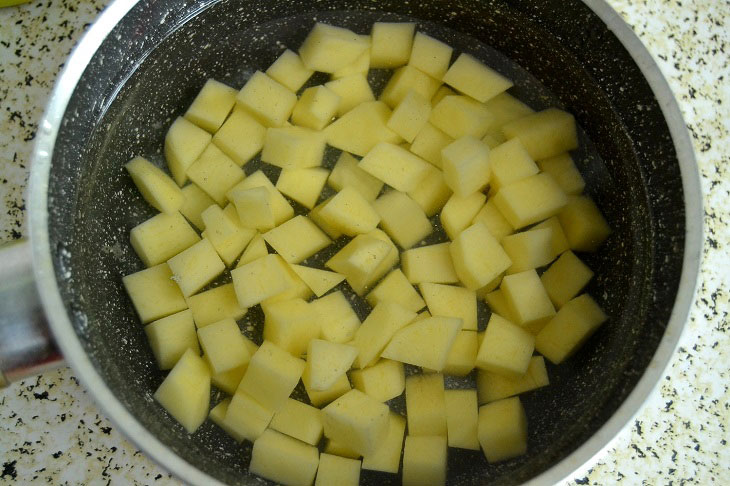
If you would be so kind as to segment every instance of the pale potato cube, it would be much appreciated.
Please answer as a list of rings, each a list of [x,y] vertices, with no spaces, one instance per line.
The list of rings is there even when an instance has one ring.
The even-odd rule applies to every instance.
[[[424,178],[415,188],[407,193],[423,210],[428,217],[435,215],[444,205],[453,193],[445,182],[442,172],[434,167],[429,167]]]
[[[233,108],[237,92],[236,90],[214,79],[208,79],[199,92],[186,112],[184,117],[210,133],[216,132],[223,123]]]
[[[495,148],[508,140],[498,131],[493,130],[487,132],[481,139],[484,143],[488,145],[490,149]]]
[[[381,142],[398,143],[402,140],[400,136],[388,128],[386,124],[391,114],[391,110],[385,103],[378,101],[372,101],[359,104],[326,127],[323,132],[329,145],[359,156],[364,156],[376,145]]]
[[[586,265],[571,251],[565,251],[541,276],[541,281],[547,293],[555,307],[559,309],[567,302],[576,296],[587,284],[593,276],[591,269]]]
[[[431,99],[431,104],[435,107],[444,97],[449,96],[454,96],[458,95],[458,93],[445,85],[441,85]]]
[[[441,150],[454,141],[454,139],[430,123],[426,122],[412,141],[410,151],[439,168],[442,168]]]
[[[504,237],[514,233],[514,229],[499,211],[494,203],[494,199],[490,198],[474,217],[472,221],[472,224],[480,222],[486,226],[489,231],[500,243]]]
[[[236,100],[237,104],[246,109],[267,127],[281,127],[288,120],[297,101],[296,94],[284,86],[260,71],[256,71],[244,85],[237,95]]]
[[[535,345],[535,337],[523,328],[494,313],[492,313],[476,358],[476,368],[515,378],[524,374],[528,367]]]
[[[320,333],[320,328],[317,314],[311,309],[309,304],[300,298],[270,303],[263,303],[262,307],[265,317],[263,333],[263,338],[296,357],[301,356],[305,352],[310,341],[318,337]]]
[[[345,275],[348,282],[354,291],[359,295],[366,293],[370,286],[383,276],[398,263],[399,253],[395,245],[384,232],[376,229],[371,232],[363,235],[359,235],[354,238],[329,260],[324,264],[328,267],[337,272]]]
[[[243,166],[262,150],[266,133],[266,128],[262,125],[251,115],[242,108],[236,108],[213,137],[213,143],[218,147],[239,166]]]
[[[342,236],[342,232],[333,226],[329,224],[326,220],[321,217],[321,211],[332,198],[331,196],[320,203],[311,210],[308,215],[309,218],[332,239],[334,240]]]
[[[386,437],[374,452],[363,457],[362,462],[362,468],[364,469],[396,474],[398,473],[403,446],[406,424],[406,419],[400,415],[390,411],[388,433]]]
[[[453,49],[446,44],[434,38],[420,32],[415,34],[408,64],[433,77],[434,79],[441,80],[446,73],[448,69],[452,54]]]
[[[247,177],[233,188],[227,195],[230,201],[236,190],[249,189],[256,187],[263,187],[269,192],[271,209],[274,216],[275,225],[279,225],[290,219],[294,216],[294,210],[288,202],[275,187],[268,178],[262,171],[258,170]]]
[[[187,349],[191,349],[197,354],[201,353],[191,311],[184,310],[153,322],[145,326],[145,332],[160,370],[172,369],[177,362]]]
[[[540,170],[551,175],[566,194],[571,195],[578,195],[582,193],[585,187],[585,182],[569,154],[565,153],[548,158],[536,162]]]
[[[485,102],[485,106],[494,117],[494,126],[501,126],[512,121],[534,113],[534,110],[518,99],[506,92],[502,92]]]
[[[341,291],[337,291],[310,302],[310,306],[318,313],[321,327],[321,337],[329,341],[339,343],[344,343],[350,341],[354,335],[355,331],[360,325],[360,321],[347,299]]]
[[[457,95],[446,95],[433,108],[429,121],[433,125],[454,139],[469,135],[478,138],[483,137],[493,124],[493,118],[483,105],[468,97]]]
[[[290,267],[307,285],[314,293],[319,298],[345,279],[345,276],[338,273],[328,271],[315,268],[292,264]]]
[[[419,284],[419,289],[424,298],[429,311],[432,316],[455,317],[462,320],[462,329],[477,331],[477,314],[476,293],[472,290],[461,287],[425,282]]]
[[[522,376],[516,378],[481,370],[477,372],[477,387],[479,404],[487,403],[509,397],[548,385],[549,381],[543,356],[533,356],[530,360],[527,370]]]
[[[396,269],[391,272],[367,295],[366,300],[372,307],[376,306],[379,302],[386,301],[396,302],[405,308],[414,312],[421,310],[426,304],[400,269]]]
[[[502,75],[468,54],[462,53],[450,67],[447,72],[443,77],[443,82],[482,103],[505,91],[513,85],[512,81]]]
[[[512,317],[515,318],[515,323],[524,327],[534,334],[539,332],[555,314],[555,310],[542,283],[534,269],[523,272],[505,276],[502,282],[501,288]]]
[[[479,345],[476,331],[466,331],[462,330],[457,335],[447,357],[443,372],[445,375],[458,376],[466,376],[474,369]]]
[[[199,329],[198,330],[198,339],[214,374],[224,373],[232,369],[248,364],[250,356],[243,336],[235,320],[231,318],[227,318]]]
[[[324,155],[325,141],[321,133],[303,127],[291,126],[293,127],[268,128],[261,156],[262,161],[284,169],[300,169],[320,166]]]
[[[495,279],[511,265],[511,261],[497,240],[490,234],[488,229],[482,223],[476,223],[462,231],[449,246],[450,251],[455,270],[461,282],[468,288],[472,290],[480,289]]]
[[[412,375],[406,378],[406,384],[405,388],[408,426],[409,436],[424,436],[437,435],[446,438],[447,432],[445,396],[443,375],[438,372],[418,375]]]
[[[448,237],[453,240],[457,238],[461,232],[471,225],[476,216],[484,205],[487,198],[482,192],[475,192],[463,197],[453,194],[445,204],[439,216],[440,221]]]
[[[354,108],[363,103],[375,101],[375,97],[368,82],[365,74],[353,74],[348,76],[339,78],[325,83],[324,87],[336,95],[339,99],[336,107],[335,114],[340,117],[352,110]]]
[[[352,186],[345,186],[334,196],[329,201],[320,211],[319,216],[330,226],[349,236],[354,236],[371,232],[375,229],[380,221],[380,217],[372,205]]]
[[[414,436],[409,429],[409,434],[405,439],[403,458],[403,486],[442,486],[446,484],[447,464],[447,441],[445,436]]]
[[[196,232],[179,212],[172,213],[160,213],[134,227],[130,232],[130,241],[133,248],[145,265],[149,267],[162,263],[198,242],[200,238]]]
[[[330,73],[334,72],[352,63],[364,51],[370,46],[367,37],[358,35],[347,29],[317,22],[299,48],[299,54],[305,66],[315,71]]]
[[[174,213],[181,209],[185,199],[182,191],[172,179],[160,169],[142,157],[135,157],[126,164],[125,167],[144,199],[153,207],[163,213]]]
[[[559,221],[572,250],[591,252],[595,251],[611,233],[611,229],[595,203],[588,196],[570,196],[565,207],[558,214]]]
[[[335,165],[328,179],[328,184],[334,189],[339,191],[348,186],[352,187],[360,193],[367,201],[371,202],[375,200],[383,187],[383,182],[358,167],[358,161],[353,156],[346,152],[342,152]]]
[[[505,186],[538,173],[539,171],[538,167],[518,139],[511,139],[501,144],[490,151],[490,161],[492,173],[490,183],[490,190],[496,191]]]
[[[461,318],[441,317],[429,317],[412,323],[397,331],[381,354],[382,357],[441,372],[446,364],[446,359],[449,353],[458,333],[462,326]]]
[[[142,323],[145,324],[186,309],[187,305],[184,297],[178,286],[172,278],[173,274],[166,262],[123,277],[122,282]]]
[[[495,204],[500,212],[515,229],[520,229],[530,224],[535,223],[559,213],[566,205],[568,200],[565,194],[548,174],[540,173],[512,183],[500,189],[494,197]]]
[[[432,225],[419,205],[406,194],[396,190],[392,190],[384,194],[374,201],[372,206],[380,217],[380,225],[393,239],[401,248],[407,249],[413,246],[430,234],[433,230]]]
[[[480,446],[477,433],[478,425],[478,414],[477,391],[474,389],[461,389],[457,390],[445,390],[446,415],[448,434],[448,446],[458,448],[474,450],[479,450]]]
[[[382,92],[380,99],[393,109],[407,94],[411,90],[416,92],[426,99],[431,99],[440,86],[440,82],[412,66],[407,65],[397,69],[391,77]]]
[[[210,371],[203,359],[198,356],[197,352],[188,348],[154,393],[154,399],[176,420],[191,434],[203,423],[208,413],[210,394]]]
[[[361,53],[353,62],[337,70],[331,74],[331,79],[338,79],[355,74],[367,76],[370,66],[370,49],[368,48]]]
[[[228,192],[228,197],[236,209],[239,220],[243,227],[252,229],[265,231],[275,227],[275,218],[274,218],[272,195],[265,187],[254,187],[246,189],[239,187],[235,187]]]
[[[314,71],[306,67],[299,56],[289,49],[286,49],[266,71],[268,76],[293,92],[297,92],[312,75]]]
[[[211,243],[225,264],[230,267],[241,254],[250,241],[256,234],[255,229],[243,228],[224,213],[226,212],[216,205],[212,205],[201,214],[206,228],[206,237]]]
[[[226,193],[239,182],[244,179],[245,175],[239,166],[214,144],[210,143],[200,156],[187,170],[187,174],[191,181],[206,192],[218,205],[224,205],[226,201]]]
[[[578,144],[575,119],[571,114],[556,108],[549,108],[542,111],[519,118],[502,126],[502,132],[507,139],[518,138],[533,159],[538,160],[552,157],[577,148]]]
[[[247,364],[219,374],[212,374],[211,379],[212,384],[219,389],[230,395],[234,395],[247,368]],[[203,357],[210,368],[210,364],[206,356]],[[246,338],[247,343],[253,343]],[[253,353],[249,347],[249,353]],[[255,348],[257,348],[254,343]]]
[[[386,359],[380,359],[375,365],[358,370],[354,370],[350,372],[350,377],[355,388],[372,397],[379,401],[384,402],[401,395],[405,388],[405,376],[404,367],[402,362]]]
[[[374,22],[372,28],[371,34],[370,63],[371,68],[396,68],[405,65],[409,60],[413,43],[413,38],[415,30],[415,23]]]
[[[393,302],[385,301],[375,306],[362,324],[356,331],[353,340],[350,344],[358,348],[358,356],[354,362],[355,368],[361,369],[374,364],[397,331],[409,324],[416,317],[415,313]]]
[[[182,117],[178,117],[169,128],[165,137],[164,148],[165,157],[170,171],[174,180],[179,186],[183,186],[187,179],[186,172],[188,168],[200,155],[210,142],[212,138],[210,134],[201,128]]]
[[[291,398],[288,398],[285,404],[279,411],[274,414],[270,424],[270,428],[311,445],[316,446],[322,437],[323,432],[323,428],[320,410],[312,406]]]
[[[308,397],[313,406],[320,407],[329,403],[343,395],[352,389],[350,383],[346,374],[341,375],[335,384],[330,388],[328,390],[320,391],[313,390],[310,385],[309,372],[306,366],[302,376],[302,380]]]
[[[183,294],[188,297],[196,293],[224,271],[226,267],[209,240],[204,238],[197,243],[168,260],[168,264],[173,273],[173,278],[180,288]]]
[[[361,462],[357,460],[324,453],[320,454],[320,461],[316,479],[315,486],[358,486],[360,477]]]
[[[507,270],[507,274],[519,273],[526,270],[533,269],[547,265],[556,257],[552,250],[552,228],[541,228],[522,232],[504,237],[501,242],[503,248],[513,263]]]
[[[298,263],[314,254],[332,243],[325,233],[320,230],[312,221],[305,216],[299,215],[269,231],[263,234],[263,238],[270,245],[289,263]]]
[[[264,407],[274,412],[278,411],[285,403],[287,399],[298,383],[305,368],[305,362],[293,356],[269,341],[265,341],[251,358],[246,372],[239,386],[239,391],[245,392]]]
[[[358,459],[362,456],[360,454],[354,451],[346,444],[340,444],[330,439],[326,439],[325,443],[325,447],[323,451],[325,453],[342,457],[353,459]]]
[[[570,246],[557,216],[554,216],[532,227],[533,230],[547,228],[552,229],[550,246],[552,254],[555,256],[559,255],[570,249]]]
[[[312,486],[319,463],[319,453],[318,448],[270,429],[267,429],[259,438],[254,441],[251,456],[251,461],[249,465],[249,472],[286,486]]]
[[[214,200],[195,184],[189,184],[181,189],[184,200],[183,204],[179,210],[181,214],[199,230],[204,230],[205,226],[201,216],[202,211],[215,204]]]
[[[389,424],[389,410],[388,406],[357,390],[353,389],[338,398],[323,409],[322,414],[325,436],[337,442],[346,443],[355,451],[363,455],[371,454],[376,451],[378,446],[387,436]]]
[[[395,107],[387,123],[388,127],[399,135],[409,143],[413,142],[417,135],[428,122],[431,111],[431,105],[429,100],[418,93],[414,91],[409,91],[400,102]]]
[[[402,268],[405,275],[412,284],[419,284],[424,282],[445,283],[455,283],[459,281],[453,265],[448,243],[441,243],[439,244],[425,246],[408,250],[402,253]]]
[[[474,137],[467,135],[456,140],[441,150],[441,156],[442,166],[445,182],[457,196],[464,198],[482,189],[490,181],[490,152],[486,144]]]
[[[283,261],[280,255],[275,254],[280,261],[285,271],[284,273],[284,277],[286,281],[286,290],[278,294],[268,298],[261,302],[262,305],[266,305],[296,299],[309,300],[313,295],[312,291],[309,287],[292,269],[290,265]]]
[[[358,348],[346,344],[334,343],[319,339],[312,339],[309,343],[307,350],[307,366],[309,369],[309,385],[312,390],[319,391],[324,391],[329,389],[334,386],[338,379],[350,369],[358,353]]]
[[[557,313],[538,334],[535,343],[536,349],[554,364],[559,364],[574,354],[588,339],[608,318],[602,310],[588,294],[582,294],[563,305]]]
[[[261,233],[257,233],[251,240],[241,256],[236,266],[239,267],[258,259],[268,254],[268,249]]]
[[[514,397],[492,402],[479,408],[478,431],[479,441],[486,458],[491,463],[505,460],[525,454],[527,450],[527,418],[523,407],[518,397]]]
[[[210,410],[209,417],[211,421],[220,427],[235,440],[240,443],[244,440],[244,437],[239,434],[225,424],[224,419],[231,401],[230,397],[223,400]]]
[[[385,142],[381,142],[371,149],[358,164],[360,168],[394,188],[400,191],[406,192],[414,189],[419,182],[425,177],[429,164],[419,157],[399,146]]]
[[[485,299],[492,313],[495,313],[505,317],[512,322],[517,322],[517,319],[512,315],[511,310],[501,289],[499,289],[488,293],[485,295]]]
[[[292,117],[292,122],[297,125],[318,131],[322,129],[331,122],[336,113],[341,101],[341,96],[331,89],[322,85],[308,88],[303,92],[293,110]]]
[[[286,264],[279,255],[267,254],[267,255],[239,267],[231,271],[232,279],[239,305],[246,308],[251,307],[269,298],[288,290],[291,284],[287,274]]]

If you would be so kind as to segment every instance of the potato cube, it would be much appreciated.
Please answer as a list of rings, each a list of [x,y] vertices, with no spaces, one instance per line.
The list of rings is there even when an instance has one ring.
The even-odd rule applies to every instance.
[[[459,94],[449,87],[445,85],[441,85],[431,99],[431,104],[435,107],[441,100],[447,96],[456,96]]]
[[[382,301],[390,301],[395,302],[412,311],[417,312],[427,305],[400,269],[395,269],[386,276],[366,297],[367,302],[373,307]]]
[[[312,390],[319,391],[324,391],[330,389],[337,382],[341,375],[345,374],[351,367],[358,353],[358,349],[353,346],[338,343],[334,343],[319,339],[312,339],[309,343],[307,351],[307,366],[309,369],[309,385]]]
[[[355,388],[372,397],[379,401],[384,402],[401,395],[405,388],[405,376],[404,367],[402,362],[385,359],[381,359],[375,365],[358,370],[351,371],[350,377]]]
[[[267,409],[276,412],[284,405],[287,399],[296,386],[305,368],[305,361],[295,357],[269,341],[264,341],[256,353],[252,356],[247,370],[239,386],[239,391],[245,392]]]
[[[395,107],[386,125],[408,142],[413,142],[415,138],[428,121],[431,111],[431,105],[429,100],[418,93],[414,91],[409,91]]]
[[[444,283],[455,283],[459,281],[453,265],[451,255],[449,251],[449,243],[441,243],[439,244],[425,246],[404,251],[402,255],[402,267],[405,275],[411,283],[416,284],[425,282]]]
[[[227,318],[199,329],[198,336],[201,345],[214,374],[219,374],[244,365],[248,363],[250,359],[248,348],[245,343],[245,339],[235,321],[231,318]]]
[[[328,267],[337,272],[345,275],[348,282],[354,291],[359,295],[363,295],[373,283],[377,281],[398,263],[399,255],[396,247],[385,233],[377,229],[363,235],[359,235],[354,238],[329,260],[324,264]]]
[[[268,254],[268,249],[261,233],[257,233],[251,240],[241,256],[236,266],[239,267],[265,256]]]
[[[360,454],[354,451],[346,444],[340,444],[330,439],[326,439],[324,448],[323,452],[329,454],[352,459],[358,459],[362,456]]]
[[[490,181],[490,152],[488,147],[476,138],[468,135],[454,141],[443,149],[441,155],[444,178],[446,183],[454,192],[458,196],[464,198],[480,190]]]
[[[312,486],[319,463],[319,453],[318,448],[270,429],[267,429],[259,438],[254,441],[251,456],[251,461],[249,465],[249,472],[286,486]]]
[[[341,101],[340,95],[324,85],[320,85],[308,88],[303,92],[293,110],[292,117],[292,122],[296,125],[318,131],[322,129],[331,122],[336,113]]]
[[[467,331],[461,330],[457,335],[447,357],[443,372],[445,375],[458,376],[466,376],[474,369],[479,345],[476,331]]]
[[[271,193],[264,187],[254,187],[246,189],[239,187],[235,187],[228,192],[228,196],[235,208],[240,222],[243,227],[252,229],[265,231],[275,227],[275,219],[273,209],[273,203]]]
[[[173,273],[173,278],[180,288],[183,294],[188,297],[196,293],[225,270],[225,265],[209,240],[204,238],[194,245],[173,257],[168,260],[168,264]]]
[[[493,124],[493,118],[483,105],[465,96],[453,95],[446,95],[433,108],[429,121],[433,125],[454,139],[458,139],[469,134],[476,138],[482,138]]]
[[[571,251],[565,251],[541,276],[541,281],[547,293],[555,307],[559,309],[567,302],[576,296],[587,284],[593,276],[591,269],[586,265]]]
[[[409,324],[415,318],[416,314],[393,302],[384,301],[375,306],[362,324],[356,331],[353,340],[350,344],[358,348],[358,356],[354,362],[355,368],[361,369],[374,364],[397,331]]]
[[[346,443],[355,451],[363,455],[371,454],[377,450],[378,446],[387,436],[389,424],[389,410],[388,406],[361,392],[353,389],[343,395],[328,405],[322,410],[322,414],[325,436],[340,443]]]
[[[538,268],[548,264],[555,258],[551,245],[552,239],[552,228],[542,228],[522,232],[504,237],[501,242],[502,246],[513,263],[507,270],[507,274],[519,273],[526,270]]]
[[[503,279],[501,288],[510,311],[511,316],[515,319],[515,323],[524,327],[534,334],[539,332],[555,314],[555,310],[535,270],[529,270],[515,274],[508,275]]]
[[[490,161],[492,173],[490,184],[490,189],[496,191],[512,183],[536,174],[539,172],[538,167],[518,139],[511,139],[494,148],[490,153]]]
[[[287,88],[260,71],[256,71],[244,85],[237,95],[236,102],[246,109],[267,127],[281,127],[288,120],[297,101],[296,94]]]
[[[362,462],[362,468],[364,469],[385,472],[394,474],[398,473],[405,432],[406,422],[405,418],[395,412],[390,412],[388,433],[386,437],[374,452],[363,457]]]
[[[266,71],[266,75],[273,79],[293,92],[297,92],[312,75],[314,71],[306,67],[299,56],[289,49],[286,49]]]
[[[312,209],[315,205],[330,174],[328,170],[321,168],[307,168],[303,169],[288,169],[282,170],[275,186],[281,193],[287,196],[309,209]]]
[[[419,284],[419,289],[432,316],[455,317],[462,320],[462,329],[467,330],[477,330],[477,314],[476,293],[472,290],[461,287],[425,282]]]
[[[430,123],[426,122],[412,141],[410,151],[437,167],[442,169],[441,151],[447,146],[454,141],[454,139]]]
[[[410,90],[415,91],[423,97],[430,100],[439,88],[440,82],[412,66],[407,65],[397,69],[391,77],[382,92],[380,99],[389,106],[393,108],[400,103]]]
[[[200,350],[191,311],[185,310],[155,321],[144,327],[149,343],[160,369],[165,370],[172,369],[177,362],[187,349],[192,349],[198,355]]]
[[[549,381],[543,356],[533,356],[530,360],[526,373],[519,377],[507,377],[503,375],[489,372],[483,370],[479,370],[477,376],[477,387],[479,404],[487,403],[509,397],[548,385]]]
[[[339,343],[344,343],[350,341],[354,335],[355,331],[360,325],[360,321],[347,299],[341,291],[337,291],[310,302],[310,306],[318,313],[321,326],[321,337],[329,341]]]
[[[447,462],[447,441],[445,436],[414,436],[409,429],[409,434],[405,440],[403,459],[403,486],[442,486],[446,484]]]
[[[595,203],[588,196],[569,196],[567,205],[557,215],[572,250],[591,252],[595,251],[611,233],[611,229]]]
[[[519,398],[515,397],[492,402],[479,408],[478,430],[479,442],[489,463],[498,462],[525,454],[527,450],[527,420],[525,412]]]
[[[210,142],[212,138],[210,134],[201,128],[182,117],[178,117],[169,128],[165,138],[164,148],[165,158],[173,178],[179,186],[183,186],[187,179],[186,172],[188,168],[200,155]]]
[[[495,148],[507,141],[505,137],[502,135],[501,131],[494,130],[490,130],[480,139],[491,148],[489,149]]]
[[[407,249],[419,242],[433,231],[433,227],[420,206],[407,195],[399,191],[392,190],[382,195],[374,202],[372,206],[380,217],[380,225],[402,248]]]
[[[457,90],[483,103],[510,88],[514,84],[510,80],[468,54],[462,53],[451,66],[443,77],[443,82],[451,86]]]
[[[314,254],[332,243],[325,233],[320,230],[311,220],[304,216],[300,215],[263,234],[263,238],[270,245],[289,263],[298,263]]]
[[[368,82],[365,74],[353,74],[348,76],[336,79],[325,83],[324,87],[339,97],[336,109],[335,114],[340,117],[347,113],[362,103],[371,102],[375,101],[375,97]]]
[[[217,131],[223,123],[233,108],[237,92],[236,90],[214,79],[208,79],[184,115],[186,119],[194,123],[208,132],[213,133]]]
[[[526,372],[534,349],[535,337],[523,328],[494,313],[490,317],[476,360],[476,366],[480,369],[511,377],[519,377]]]
[[[448,69],[453,49],[446,44],[434,38],[420,32],[415,34],[408,64],[427,74],[437,80],[441,80],[446,73]]]
[[[453,240],[457,238],[459,234],[471,225],[476,216],[484,205],[487,198],[482,192],[475,192],[463,197],[453,194],[445,204],[439,216],[441,224],[449,238]]]
[[[348,186],[352,187],[360,193],[367,201],[371,202],[375,200],[383,187],[383,182],[358,167],[358,161],[351,155],[344,151],[338,159],[328,179],[328,184],[334,189],[339,191]]]
[[[446,184],[442,172],[434,167],[430,167],[426,172],[426,176],[422,180],[415,188],[407,193],[423,210],[428,217],[435,215],[444,205],[452,194],[451,190]]]
[[[360,234],[368,233],[374,230],[380,221],[380,217],[372,205],[352,186],[346,186],[335,195],[331,199],[321,210],[319,216],[328,224],[346,235],[353,236]]]
[[[269,192],[271,209],[274,216],[274,221],[277,226],[290,219],[294,216],[294,211],[292,207],[276,188],[262,171],[258,170],[247,177],[228,192],[227,196],[229,200],[234,200],[236,190],[250,189],[257,187],[263,187]]]
[[[322,296],[345,279],[344,275],[337,273],[305,266],[292,264],[290,267],[307,285],[314,293],[318,297]]]
[[[210,410],[209,417],[211,421],[220,427],[235,440],[240,443],[244,440],[244,437],[240,435],[234,430],[229,427],[225,424],[224,419],[231,401],[230,397],[223,400]]]
[[[290,279],[288,278],[286,264],[279,255],[270,254],[248,263],[231,271],[232,279],[239,305],[246,308],[251,307],[269,298],[277,295],[287,290],[290,286]]]
[[[183,204],[179,210],[181,214],[199,230],[204,230],[205,226],[201,216],[202,211],[215,204],[214,200],[195,184],[189,184],[181,189],[184,200]]]
[[[197,160],[188,167],[187,174],[191,181],[206,192],[219,205],[224,205],[226,201],[226,193],[239,182],[244,179],[245,175],[239,166],[214,144],[209,144]]]
[[[331,79],[338,79],[356,74],[367,76],[370,66],[370,49],[368,48],[361,53],[353,62],[331,73]]]
[[[408,62],[411,52],[415,27],[415,23],[375,22],[372,27],[371,36],[371,51],[370,66],[373,68],[386,68],[390,69],[399,67],[404,65]]]
[[[403,148],[386,142],[381,142],[371,149],[358,164],[360,168],[394,188],[400,191],[406,192],[414,189],[425,176],[429,166],[427,162]]]
[[[293,127],[268,128],[261,156],[262,161],[284,169],[299,169],[320,166],[324,153],[325,141],[321,133],[303,127],[291,126]]]
[[[184,296],[172,278],[173,274],[167,263],[163,263],[123,277],[122,282],[142,323],[144,324],[183,310],[187,307]]]
[[[516,229],[520,229],[530,224],[535,223],[559,213],[566,205],[568,201],[566,196],[552,178],[548,174],[540,173],[529,177],[522,179],[502,188],[495,194],[494,201],[496,206],[508,222]]]
[[[262,125],[251,115],[242,108],[236,108],[213,137],[213,143],[218,147],[239,166],[243,166],[253,158],[263,147],[266,134],[266,128]]]
[[[320,407],[329,403],[343,395],[352,389],[347,376],[343,374],[330,389],[322,391],[313,390],[310,385],[309,372],[306,367],[302,375],[302,380],[308,397],[313,406]]]
[[[306,67],[315,71],[331,73],[351,63],[364,51],[370,46],[366,37],[358,35],[347,29],[317,22],[299,48],[299,54]]]
[[[228,217],[220,207],[216,205],[212,205],[201,214],[206,227],[205,233],[207,238],[211,243],[223,261],[227,266],[231,266],[241,254],[247,245],[256,233],[254,229],[241,227],[237,222]]]
[[[458,333],[462,326],[461,318],[441,317],[429,317],[412,323],[397,331],[381,354],[382,357],[437,371],[442,371],[449,353]]]
[[[569,154],[565,153],[538,161],[537,164],[540,170],[551,175],[566,194],[571,195],[578,195],[582,193],[585,187],[585,182]]]
[[[514,233],[514,229],[499,211],[494,203],[494,200],[490,198],[474,217],[472,221],[472,224],[480,222],[486,226],[489,231],[500,243],[504,237]]]
[[[134,227],[130,232],[130,241],[133,248],[145,265],[149,267],[162,263],[198,242],[200,238],[196,232],[179,212],[172,213],[160,213]]]
[[[556,108],[549,108],[542,111],[519,118],[502,126],[502,132],[507,139],[518,138],[533,159],[538,160],[552,157],[577,148],[578,144],[575,119],[571,114]]]
[[[492,313],[496,313],[506,318],[512,322],[517,322],[517,320],[513,315],[502,290],[498,289],[488,293],[485,295],[485,299]]]
[[[315,486],[359,486],[359,481],[361,464],[359,460],[351,459],[325,453],[320,454],[320,461]]]
[[[511,261],[495,238],[490,234],[488,229],[482,223],[476,223],[462,231],[454,240],[449,247],[456,273],[461,281],[468,289],[476,290],[486,285],[497,277],[511,265]]]
[[[332,146],[359,156],[364,156],[376,145],[381,142],[400,143],[401,137],[387,127],[386,124],[391,114],[391,110],[384,102],[372,101],[359,104],[326,127],[324,131],[327,143]]]
[[[557,216],[554,216],[530,228],[534,230],[547,228],[551,229],[551,237],[550,246],[552,255],[556,256],[561,254],[570,249],[569,244],[561,225]]]
[[[279,411],[274,414],[270,424],[270,428],[311,445],[316,446],[322,437],[323,429],[320,410],[312,406],[291,398],[288,398],[285,404]]]
[[[406,378],[406,384],[405,388],[408,426],[409,436],[425,436],[436,435],[446,437],[447,433],[445,395],[443,374],[435,373],[412,375]]]
[[[448,434],[448,446],[465,449],[479,450],[480,446],[477,433],[478,423],[478,413],[477,392],[473,389],[461,389],[457,390],[445,390],[446,415]]]
[[[230,395],[234,395],[247,368],[247,364],[230,370],[226,372],[218,374],[213,374],[211,377],[211,383],[217,388]],[[210,364],[206,356],[203,357],[210,368]],[[253,343],[246,338],[246,342],[253,344]],[[255,348],[253,352],[259,347],[254,344]],[[252,354],[251,348],[249,346],[249,353]]]
[[[163,213],[174,213],[181,209],[184,203],[184,197],[183,193],[176,183],[166,174],[163,171],[143,157],[135,157],[126,164],[125,167],[144,199],[153,207]]]
[[[292,269],[289,264],[283,261],[280,255],[276,254],[275,255],[280,261],[284,270],[284,276],[286,283],[286,290],[280,293],[270,297],[261,302],[262,305],[266,305],[296,299],[308,300],[313,294],[311,290],[308,286]]]
[[[534,113],[534,110],[518,99],[506,92],[502,92],[485,102],[485,106],[494,117],[494,126],[501,126],[512,121]]]
[[[309,304],[300,298],[261,304],[265,317],[263,333],[263,338],[296,357],[301,356],[305,352],[310,341],[318,337],[320,333],[318,315],[311,309]]]
[[[154,399],[176,420],[191,434],[203,423],[208,413],[210,394],[210,371],[203,359],[198,356],[197,352],[188,348],[154,393]]]

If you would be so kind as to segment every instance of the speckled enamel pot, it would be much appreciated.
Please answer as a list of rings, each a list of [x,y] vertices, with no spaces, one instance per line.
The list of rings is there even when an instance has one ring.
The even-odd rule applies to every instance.
[[[36,278],[46,314],[63,354],[107,414],[141,449],[183,480],[196,484],[261,484],[247,470],[251,444],[239,445],[209,422],[191,437],[150,398],[164,376],[157,370],[142,329],[122,288],[121,277],[142,268],[128,242],[129,229],[152,214],[123,170],[123,163],[140,153],[160,162],[163,137],[172,119],[182,113],[209,76],[239,87],[254,70],[266,68],[286,46],[296,47],[317,18],[365,32],[374,20],[413,20],[420,29],[486,61],[517,81],[513,92],[537,109],[556,104],[574,113],[581,127],[582,149],[574,155],[591,193],[615,231],[598,253],[584,256],[597,275],[588,289],[611,318],[577,355],[560,367],[549,367],[551,386],[523,396],[529,422],[529,451],[524,457],[489,466],[480,452],[449,449],[449,484],[553,483],[570,475],[603,449],[636,412],[660,377],[681,332],[695,288],[701,237],[701,213],[698,177],[688,136],[676,105],[655,64],[628,27],[600,0],[489,1],[315,0],[202,1],[193,4],[172,0],[115,1],[92,27],[67,64],[39,128],[29,195],[30,223]],[[399,476],[362,471],[362,485],[400,484]],[[246,166],[247,173],[259,166],[255,162]],[[448,386],[462,386],[464,381],[450,381]],[[250,311],[250,322],[261,317]]]

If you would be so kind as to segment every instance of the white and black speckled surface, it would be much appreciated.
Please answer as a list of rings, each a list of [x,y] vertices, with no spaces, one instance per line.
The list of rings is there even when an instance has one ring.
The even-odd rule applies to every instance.
[[[728,344],[729,213],[730,106],[730,29],[724,24],[730,17],[730,3],[710,0],[674,2],[659,0],[609,0],[648,46],[676,94],[693,138],[701,173],[705,205],[706,240],[698,300],[692,309],[690,321],[662,384],[636,418],[634,426],[622,432],[610,450],[596,458],[586,474],[575,478],[570,484],[685,484],[730,484],[730,456],[726,442],[730,402],[728,367],[730,348]],[[63,369],[14,385],[0,393],[0,484],[178,484],[126,441],[102,416],[69,370]],[[54,79],[70,48],[107,1],[68,0],[61,2],[38,2],[14,8],[0,9],[0,200],[0,242],[25,235],[23,194],[28,176],[28,162],[35,128]]]

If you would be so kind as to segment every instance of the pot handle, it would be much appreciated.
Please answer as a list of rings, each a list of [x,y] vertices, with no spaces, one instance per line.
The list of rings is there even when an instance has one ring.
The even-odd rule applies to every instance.
[[[0,246],[0,389],[11,382],[63,365],[63,359],[54,341],[47,323],[33,275],[31,246],[27,240],[19,240]]]

